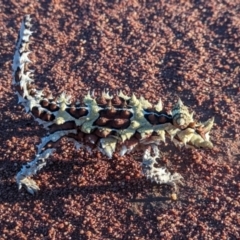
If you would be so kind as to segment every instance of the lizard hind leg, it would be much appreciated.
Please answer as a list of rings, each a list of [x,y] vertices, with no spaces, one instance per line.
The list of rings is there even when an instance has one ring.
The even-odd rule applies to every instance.
[[[24,186],[28,192],[34,195],[38,190],[40,190],[38,186],[34,180],[30,178],[29,177],[35,174],[46,165],[46,158],[47,158],[52,154],[55,149],[51,148],[53,149],[47,149],[40,154],[37,154],[34,160],[30,162],[25,165],[23,165],[21,169],[18,173],[16,177],[17,185],[18,183],[18,188],[19,190]]]
[[[51,148],[47,147],[48,143],[54,143],[55,146],[63,137],[70,133],[74,133],[77,131],[73,130],[66,130],[64,131],[58,131],[51,134],[47,136],[42,138],[41,144],[38,145],[38,151],[36,156],[34,160],[22,166],[21,170],[18,173],[16,177],[17,185],[18,183],[18,188],[21,189],[23,185],[27,190],[28,192],[32,194],[36,193],[39,189],[35,181],[30,178],[33,174],[34,175],[41,169],[46,165],[46,158],[47,158],[52,154],[55,149],[56,148]]]
[[[166,184],[172,186],[176,191],[177,189],[177,184],[182,184],[182,180],[183,178],[179,173],[175,173],[171,174],[166,167],[156,167],[157,163],[158,165],[157,159],[161,157],[157,145],[151,145],[151,147],[153,151],[153,153],[151,153],[151,149],[146,149],[143,156],[142,167],[143,174],[149,179],[159,184]]]

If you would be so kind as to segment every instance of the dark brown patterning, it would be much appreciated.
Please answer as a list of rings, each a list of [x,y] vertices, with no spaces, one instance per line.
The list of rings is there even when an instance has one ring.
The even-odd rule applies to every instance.
[[[144,175],[150,179],[159,183],[170,184],[174,186],[181,181],[181,175],[177,173],[171,174],[163,167],[158,168],[154,167],[157,157],[159,157],[159,151],[157,147],[161,141],[165,142],[165,137],[167,137],[177,145],[196,148],[212,148],[212,144],[209,138],[209,133],[213,125],[213,118],[203,123],[198,123],[193,119],[193,115],[179,98],[171,113],[164,111],[161,100],[154,106],[142,97],[138,99],[134,94],[130,97],[120,92],[113,97],[107,92],[103,92],[101,96],[96,97],[89,93],[82,99],[81,103],[71,103],[70,97],[63,92],[57,99],[41,90],[37,90],[33,84],[33,71],[29,69],[29,46],[32,33],[31,28],[31,19],[28,14],[24,19],[22,23],[17,43],[13,61],[13,82],[19,101],[34,118],[48,130],[49,134],[43,138],[38,147],[36,158],[22,167],[16,178],[19,189],[24,185],[28,191],[33,194],[39,189],[35,182],[29,177],[33,175],[46,164],[46,158],[55,150],[52,148],[48,148],[47,145],[52,142],[57,143],[61,138],[66,137],[74,142],[77,148],[84,147],[90,151],[99,150],[111,159],[114,152],[118,152],[121,156],[134,150],[141,149],[145,149],[142,166]],[[151,155],[150,146],[153,150],[153,156]]]

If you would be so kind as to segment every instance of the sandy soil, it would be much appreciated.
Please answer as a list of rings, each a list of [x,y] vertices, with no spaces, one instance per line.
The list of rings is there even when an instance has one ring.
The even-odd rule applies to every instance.
[[[240,87],[240,56],[240,5],[234,0],[203,1],[88,1],[27,1],[3,0],[0,4],[0,56],[1,76],[0,97],[0,233],[0,239],[157,239],[240,239],[240,197],[239,193],[240,129],[239,125]],[[33,159],[36,151],[35,147],[46,132],[17,104],[17,98],[12,89],[11,64],[19,28],[23,17],[27,13],[33,14],[35,31],[32,45],[36,84],[40,88],[50,89],[56,95],[65,90],[77,99],[81,98],[90,88],[99,92],[106,88],[114,92],[121,89],[130,94],[134,92],[155,103],[160,96],[169,109],[179,96],[194,111],[199,119],[206,120],[214,115],[215,123],[211,136],[215,146],[213,151],[179,150],[169,143],[162,147],[165,163],[169,166],[170,170],[180,172],[184,177],[185,186],[180,187],[177,200],[173,200],[172,188],[151,183],[142,176],[138,153],[110,160],[99,153],[91,155],[83,151],[76,151],[70,143],[62,142],[57,151],[50,159],[47,166],[35,177],[41,189],[37,195],[32,196],[25,191],[18,191],[15,181],[15,176],[23,164]]]

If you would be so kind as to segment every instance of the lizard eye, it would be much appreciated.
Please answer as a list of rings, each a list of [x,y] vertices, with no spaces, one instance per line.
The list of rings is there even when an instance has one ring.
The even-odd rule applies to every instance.
[[[185,129],[190,123],[191,122],[190,119],[189,119],[187,114],[179,112],[180,113],[176,113],[173,117],[173,125],[178,128],[183,129]]]
[[[172,110],[173,120],[173,125],[178,128],[180,129],[184,129],[188,127],[191,122],[193,122],[193,114],[189,112],[188,108],[185,106],[181,100],[180,98],[177,103],[175,105]]]

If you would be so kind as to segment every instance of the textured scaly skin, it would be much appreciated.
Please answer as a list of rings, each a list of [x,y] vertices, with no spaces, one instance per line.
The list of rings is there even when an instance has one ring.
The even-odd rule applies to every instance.
[[[32,33],[31,28],[31,19],[28,14],[22,22],[19,34],[13,61],[13,83],[19,101],[34,118],[47,129],[49,133],[38,146],[36,158],[22,167],[16,178],[20,190],[23,184],[28,191],[33,194],[39,189],[35,182],[29,177],[34,174],[46,164],[46,158],[56,149],[51,149],[46,146],[50,143],[55,143],[59,142],[61,138],[65,137],[74,142],[77,148],[84,147],[90,151],[99,150],[111,159],[114,152],[118,152],[121,156],[134,150],[141,149],[145,149],[142,166],[143,172],[150,180],[175,186],[180,181],[181,177],[177,172],[172,175],[163,168],[157,168],[153,166],[159,156],[159,152],[157,148],[161,141],[165,142],[167,136],[175,145],[196,148],[212,148],[213,146],[209,137],[209,133],[213,125],[214,119],[212,118],[203,123],[198,123],[193,119],[193,115],[183,103],[180,98],[170,113],[164,111],[161,100],[154,106],[142,97],[138,99],[134,94],[130,97],[123,94],[121,91],[113,97],[107,92],[103,92],[101,96],[95,97],[89,93],[82,99],[81,103],[71,103],[71,97],[63,93],[59,97],[55,98],[41,90],[37,90],[33,84],[33,71],[28,69],[31,61],[28,57],[30,53],[29,46]],[[149,145],[153,148],[153,156],[151,156]]]

